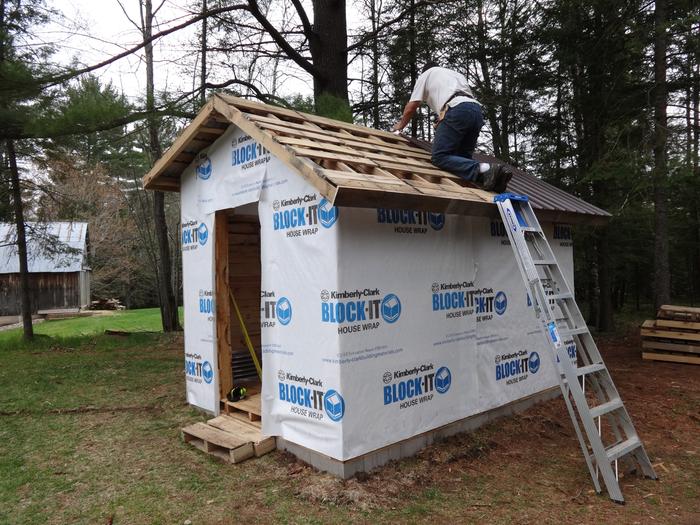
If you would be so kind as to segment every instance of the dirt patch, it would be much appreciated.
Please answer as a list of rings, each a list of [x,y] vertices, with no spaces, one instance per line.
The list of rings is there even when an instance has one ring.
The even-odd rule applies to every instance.
[[[700,366],[641,361],[639,338],[627,337],[602,342],[601,350],[660,478],[658,482],[629,475],[622,477],[621,483],[628,505],[620,506],[595,493],[563,401],[559,398],[540,404],[521,415],[500,420],[469,434],[453,436],[424,449],[416,457],[390,463],[372,472],[347,481],[339,480],[296,462],[293,456],[279,454],[278,461],[287,471],[296,498],[322,505],[340,506],[362,511],[416,508],[416,521],[431,521],[435,518],[433,501],[450,502],[451,508],[440,505],[439,514],[449,517],[457,516],[474,520],[484,519],[485,510],[490,522],[533,521],[552,523],[572,520],[584,523],[616,522],[633,524],[654,521],[665,523],[700,524],[700,434]],[[421,518],[421,506],[430,509],[431,518]]]

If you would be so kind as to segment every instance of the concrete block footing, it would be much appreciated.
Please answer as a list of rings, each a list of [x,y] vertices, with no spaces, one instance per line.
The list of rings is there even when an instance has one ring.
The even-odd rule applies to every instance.
[[[358,457],[342,461],[327,456],[277,436],[277,449],[288,451],[304,462],[318,469],[343,479],[347,479],[361,472],[368,472],[389,462],[416,455],[420,450],[439,440],[459,433],[472,431],[491,421],[522,412],[537,403],[558,397],[562,394],[558,386],[549,389],[491,410],[465,418],[370,452]]]

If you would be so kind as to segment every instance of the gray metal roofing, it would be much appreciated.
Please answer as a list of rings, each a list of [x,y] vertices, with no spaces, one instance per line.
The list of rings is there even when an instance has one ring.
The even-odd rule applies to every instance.
[[[608,212],[589,203],[528,173],[514,167],[510,166],[514,176],[508,186],[508,192],[524,194],[528,196],[534,208],[553,211],[607,217],[611,216]],[[476,153],[473,157],[481,162],[491,162],[502,163],[495,157]]]
[[[28,222],[26,227],[27,235],[28,264],[30,273],[60,273],[79,272],[86,264],[85,258],[87,254],[87,223],[81,222],[52,222],[46,223]],[[0,274],[19,273],[19,259],[17,249],[15,224],[0,223]]]
[[[544,181],[533,175],[513,166],[508,165],[514,176],[508,185],[508,192],[527,195],[534,208],[555,213],[570,214],[598,217],[603,221],[612,216],[606,211]],[[474,153],[473,157],[480,162],[486,162],[500,164],[505,164],[495,156],[478,153]],[[431,151],[431,143],[421,140],[409,139],[410,143],[427,151]]]

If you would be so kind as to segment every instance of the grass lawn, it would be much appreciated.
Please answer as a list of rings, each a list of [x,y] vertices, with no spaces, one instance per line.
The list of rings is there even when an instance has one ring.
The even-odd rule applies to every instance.
[[[594,493],[561,400],[546,402],[522,415],[489,425],[473,434],[457,436],[425,449],[417,457],[390,464],[361,479],[340,481],[295,462],[291,456],[277,452],[237,465],[222,464],[179,440],[180,427],[206,417],[185,404],[182,337],[145,332],[125,337],[106,336],[105,327],[136,331],[158,330],[158,312],[152,310],[120,313],[114,316],[49,322],[36,326],[41,336],[34,345],[20,345],[17,333],[0,332],[0,524],[68,523],[105,524],[349,523],[700,523],[700,384],[697,367],[632,360],[638,352],[638,341],[610,344],[611,368],[662,478],[659,482],[625,477],[622,484],[629,504],[621,507]]]

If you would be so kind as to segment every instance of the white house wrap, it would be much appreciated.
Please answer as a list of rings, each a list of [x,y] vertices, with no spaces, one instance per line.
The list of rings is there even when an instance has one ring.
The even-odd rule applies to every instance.
[[[259,324],[262,361],[262,431],[343,462],[458,420],[499,407],[555,386],[557,382],[502,225],[488,199],[471,189],[480,205],[478,216],[466,214],[444,189],[432,195],[446,200],[444,206],[427,206],[420,211],[399,207],[395,192],[387,193],[389,167],[355,173],[384,190],[354,204],[349,200],[365,186],[343,193],[348,186],[327,186],[338,169],[350,165],[349,154],[337,154],[342,160],[315,159],[307,144],[282,147],[284,134],[262,135],[235,108],[248,110],[251,121],[282,110],[216,97],[207,117],[221,123],[222,115],[235,124],[212,136],[204,146],[183,140],[170,155],[182,155],[188,143],[191,151],[179,171],[168,173],[173,159],[156,166],[146,179],[147,187],[175,189],[172,174],[180,175],[185,322],[185,366],[188,403],[217,414],[222,396],[220,373],[231,374],[217,354],[216,305],[228,295],[216,289],[215,224],[218,211],[258,215],[260,226],[260,318],[249,322],[248,329]],[[606,213],[565,209],[541,218],[568,281],[573,286],[571,227],[554,220]],[[199,117],[193,126],[204,126],[207,120]],[[315,172],[323,182],[312,183]],[[548,187],[558,198],[564,193]]]

